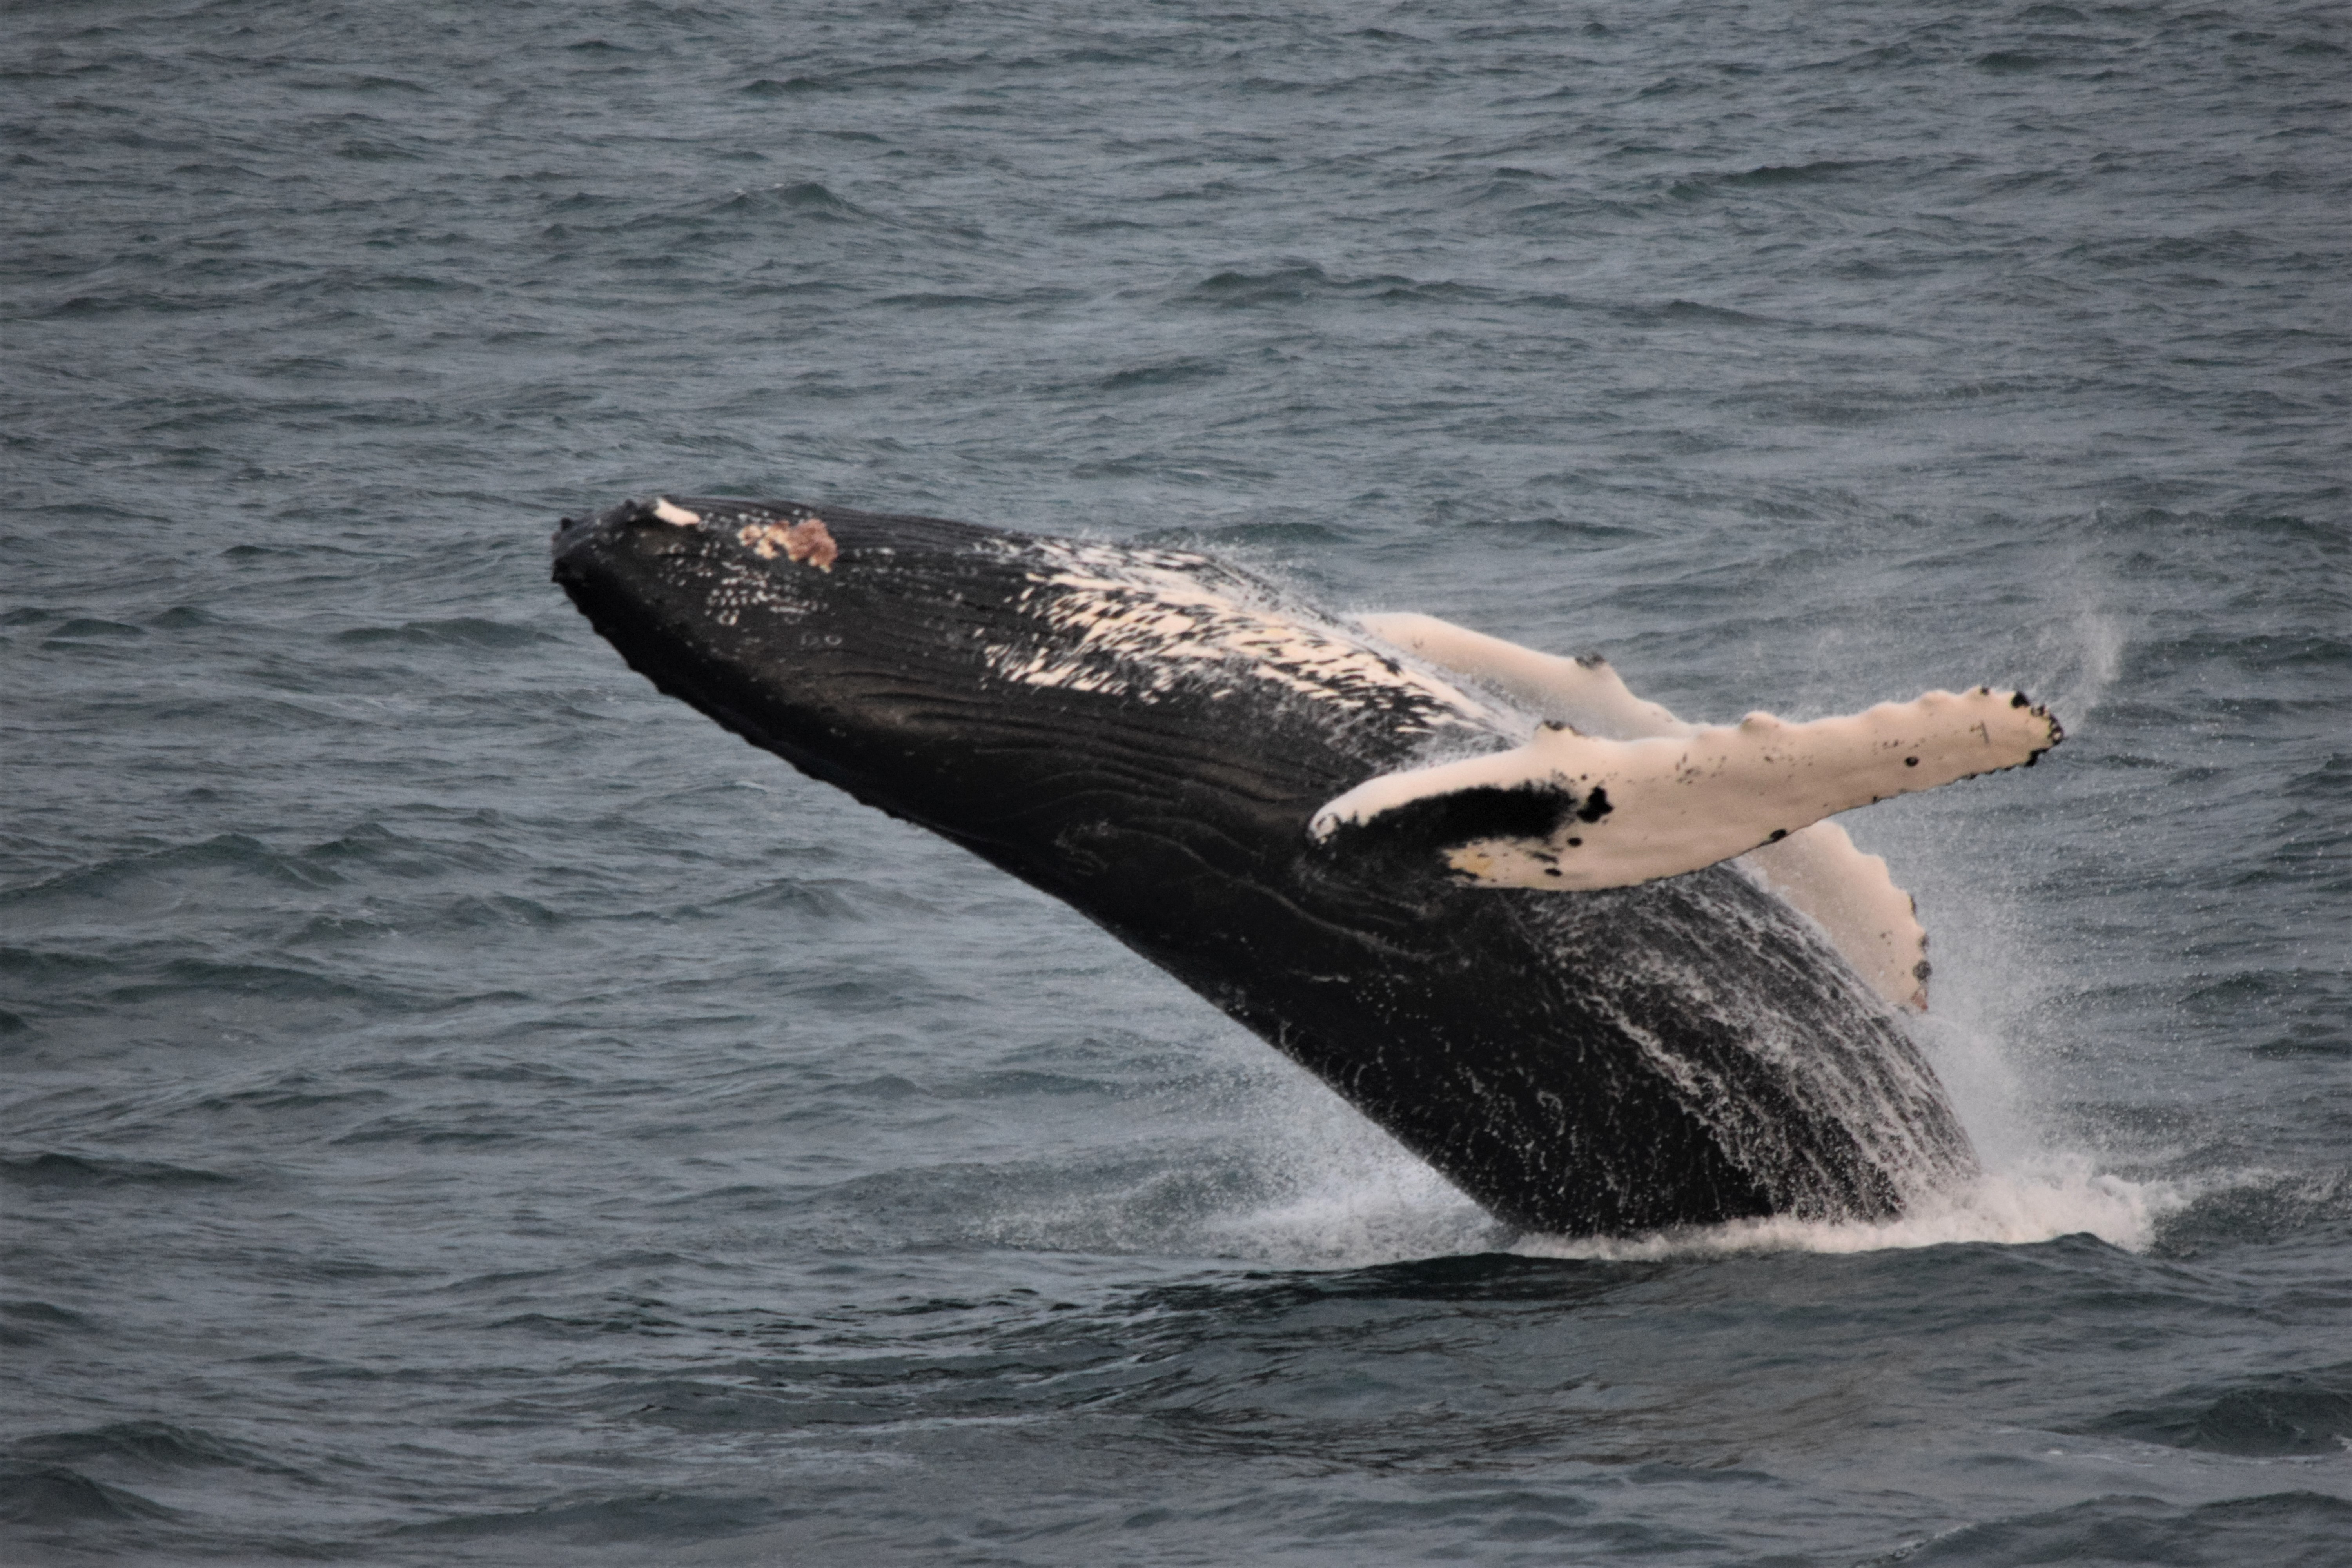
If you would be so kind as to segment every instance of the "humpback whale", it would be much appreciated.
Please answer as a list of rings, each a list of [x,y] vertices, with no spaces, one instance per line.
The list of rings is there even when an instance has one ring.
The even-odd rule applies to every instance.
[[[1826,817],[1892,795],[2030,763],[2062,738],[2056,721],[2021,695],[1981,687],[1801,724],[1753,713],[1735,725],[1695,726],[1633,695],[1602,660],[1557,658],[1416,614],[1341,618],[1210,555],[800,503],[665,495],[562,522],[552,541],[553,578],[632,668],[747,741],[866,804],[937,833],[1077,910],[1308,1070],[1507,1225],[1557,1234],[1630,1234],[1774,1215],[1877,1220],[1976,1168],[1970,1144],[1897,1013],[1925,1004],[1926,964],[1908,898]]]

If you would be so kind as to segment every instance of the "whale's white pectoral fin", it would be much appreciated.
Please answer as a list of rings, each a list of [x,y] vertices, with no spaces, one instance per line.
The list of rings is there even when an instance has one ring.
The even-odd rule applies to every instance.
[[[2053,719],[2021,695],[1979,688],[1967,694],[1933,691],[1909,703],[1880,705],[1859,714],[1792,724],[1758,711],[1738,723],[1629,741],[1606,740],[1549,722],[1525,745],[1509,752],[1374,778],[1327,804],[1312,819],[1311,832],[1325,839],[1347,826],[1381,827],[1444,848],[1455,871],[1490,886],[1587,890],[1624,886],[1693,870],[1779,841],[1834,813],[1976,774],[2031,763],[2063,737]]]
[[[1837,822],[1822,820],[1775,843],[1758,847],[1743,857],[1785,900],[1820,924],[1849,963],[1891,1004],[1922,1011],[1927,1007],[1927,933],[1917,920],[1912,897],[1893,883],[1885,858],[1860,851]]]
[[[1927,939],[1909,894],[1894,884],[1884,858],[1861,852],[1835,822],[1818,821],[1751,848],[1744,857],[1780,897],[1821,925],[1843,955],[1889,1002],[1924,1011],[1927,976]],[[1633,694],[1603,659],[1551,656],[1417,613],[1359,615],[1367,631],[1444,670],[1490,685],[1552,722],[1569,724],[1587,736],[1620,739],[1696,735],[1701,729]],[[1577,879],[1551,845],[1565,838],[1559,849],[1580,851],[1598,837],[1573,826],[1533,836],[1499,834],[1459,848],[1452,858],[1488,867],[1469,873],[1484,882],[1556,889],[1615,885]],[[1499,787],[1507,811],[1525,816],[1541,809],[1543,780],[1521,768],[1463,775],[1472,788]],[[1363,789],[1335,801],[1317,818],[1318,837],[1339,826],[1338,808]],[[1913,776],[1893,794],[1942,781]],[[1700,860],[1651,875],[1667,875],[1710,862]],[[1402,805],[1412,796],[1385,791],[1382,798]],[[2044,748],[2062,737],[2053,720]],[[1460,819],[1476,816],[1467,801]]]
[[[1660,705],[1635,697],[1608,663],[1596,655],[1576,659],[1543,653],[1418,613],[1381,613],[1357,616],[1357,622],[1370,633],[1444,669],[1483,681],[1531,709],[1547,721],[1568,723],[1585,734],[1622,739],[1689,732],[1694,730]]]

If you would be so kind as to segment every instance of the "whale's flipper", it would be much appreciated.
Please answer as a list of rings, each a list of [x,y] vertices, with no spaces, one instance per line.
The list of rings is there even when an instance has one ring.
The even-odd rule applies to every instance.
[[[1788,902],[1821,925],[1842,954],[1890,1004],[1926,1012],[1928,973],[1926,930],[1917,921],[1914,899],[1893,882],[1885,858],[1861,851],[1836,821],[1821,821],[1742,857]]]
[[[1910,895],[1894,883],[1884,858],[1861,852],[1839,825],[1823,820],[1742,857],[1783,899],[1820,924],[1843,955],[1889,1003],[1924,1012],[1927,1005],[1927,936]],[[1631,692],[1614,670],[1598,656],[1571,658],[1547,654],[1418,613],[1382,613],[1358,616],[1365,629],[1449,672],[1483,681],[1552,721],[1567,723],[1587,734],[1620,740],[1692,733],[1698,728]]]
[[[1530,709],[1547,721],[1566,723],[1586,734],[1621,740],[1692,732],[1695,729],[1661,706],[1634,696],[1607,662],[1596,654],[1575,659],[1542,653],[1419,613],[1385,613],[1357,616],[1359,626],[1442,668],[1483,681]]]
[[[1859,851],[1839,825],[1815,823],[1748,852],[1743,859],[1795,908],[1810,914],[1878,993],[1900,1006],[1927,1007],[1927,939],[1910,898],[1886,873],[1886,860]],[[1489,684],[1554,724],[1568,724],[1587,735],[1628,742],[1651,736],[1696,736],[1701,729],[1634,695],[1601,658],[1562,658],[1419,614],[1381,614],[1356,618],[1366,630],[1446,670]],[[1519,865],[1529,879],[1472,875],[1499,886],[1614,886],[1570,879],[1568,866],[1537,862]],[[1887,795],[1928,785],[1927,778],[1909,778]],[[1320,833],[1341,801],[1317,816]],[[2058,726],[2052,721],[2044,748],[2058,742]],[[1521,816],[1541,802],[1519,796]],[[1448,837],[1466,851],[1483,847]],[[1455,816],[1475,802],[1456,802]],[[1588,837],[1583,831],[1538,837]]]
[[[2054,721],[2021,693],[1996,694],[1987,686],[1963,695],[1934,690],[1913,701],[1796,724],[1757,711],[1735,725],[1697,728],[1687,734],[1619,741],[1581,734],[1562,722],[1548,721],[1528,743],[1512,751],[1375,777],[1326,804],[1310,825],[1317,837],[1378,822],[1447,847],[1454,868],[1486,885],[1585,889],[1626,886],[1699,868],[1785,837],[1834,813],[1976,774],[2029,763],[2062,738]]]

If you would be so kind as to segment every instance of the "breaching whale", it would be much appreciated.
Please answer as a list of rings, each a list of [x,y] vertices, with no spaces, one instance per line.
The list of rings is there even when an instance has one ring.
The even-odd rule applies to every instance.
[[[1012,532],[937,519],[714,498],[659,497],[562,522],[552,542],[554,579],[634,668],[745,739],[866,804],[936,832],[1072,906],[1302,1065],[1502,1221],[1547,1233],[1626,1234],[1770,1215],[1876,1219],[1976,1168],[1969,1141],[1894,1009],[1924,1003],[1925,965],[1907,897],[1825,816],[1896,793],[2029,763],[2061,738],[2055,720],[2021,695],[1983,688],[1799,725],[1755,713],[1734,726],[1695,727],[1633,696],[1602,661],[1555,658],[1417,615],[1336,618],[1251,574],[1193,552]]]

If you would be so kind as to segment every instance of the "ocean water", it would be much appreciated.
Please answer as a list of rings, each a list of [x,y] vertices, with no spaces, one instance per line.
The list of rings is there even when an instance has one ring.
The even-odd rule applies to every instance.
[[[1208,4],[341,5],[93,2],[14,9],[3,38],[5,515],[0,515],[0,1551],[13,1563],[2320,1564],[2352,1561],[2352,29],[2334,5]],[[1985,1180],[1881,1227],[1773,1224],[1601,1243],[1506,1233],[1276,1055],[1057,904],[747,748],[630,674],[546,582],[554,519],[658,490],[775,496],[1211,549],[1340,607],[1423,610],[1545,648],[1605,650],[1637,690],[1692,717],[1810,716],[1981,679],[2051,700],[2071,737],[2042,767],[1884,805],[1845,820],[1916,895],[1937,964],[1924,1042],[1988,1161]]]

